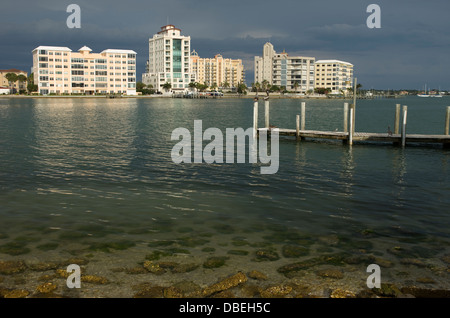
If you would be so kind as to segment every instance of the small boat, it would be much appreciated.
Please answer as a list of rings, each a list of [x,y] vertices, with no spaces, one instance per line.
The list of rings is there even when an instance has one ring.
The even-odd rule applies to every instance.
[[[429,97],[438,98],[443,96],[440,94],[428,94],[426,84],[425,86],[425,90],[424,94],[419,94],[416,96],[421,97]]]
[[[439,98],[443,96],[440,94],[419,94],[416,96],[421,97],[426,97],[435,98]]]

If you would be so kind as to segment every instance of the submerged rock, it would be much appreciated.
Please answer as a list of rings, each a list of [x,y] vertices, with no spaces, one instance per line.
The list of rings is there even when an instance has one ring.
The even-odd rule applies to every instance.
[[[323,269],[325,270],[320,270],[316,272],[316,275],[321,276],[319,277],[338,279],[342,279],[344,276],[343,272],[339,270],[335,269]]]
[[[201,265],[194,263],[189,263],[185,264],[179,264],[171,269],[171,272],[174,273],[183,273],[190,272],[198,268]]]
[[[379,296],[388,297],[397,297],[401,295],[402,293],[399,289],[398,287],[393,284],[389,283],[381,283],[381,284],[380,288],[373,288],[372,291]]]
[[[23,261],[0,261],[0,274],[9,275],[20,273],[26,270],[27,266],[26,265]]]
[[[417,286],[413,286],[409,287],[405,287],[400,290],[405,294],[410,294],[418,298],[450,298],[450,290],[435,289],[431,289],[416,287]]]
[[[232,276],[226,278],[220,281],[219,282],[207,287],[202,291],[202,295],[206,297],[208,297],[212,295],[240,285],[241,284],[247,282],[248,278],[247,277],[244,273],[240,272],[238,272],[238,273]]]
[[[256,251],[255,256],[255,261],[275,261],[280,259],[278,253],[272,250],[266,249],[262,249],[264,250],[260,250]]]
[[[138,287],[138,291],[132,296],[135,298],[163,298],[164,296],[164,287],[158,286],[141,286],[143,287]]]
[[[330,234],[332,235],[321,236],[318,238],[319,242],[320,242],[328,246],[336,246],[338,245],[340,240],[339,239],[338,235],[334,234]]]
[[[400,263],[404,265],[412,265],[423,268],[427,266],[422,260],[413,258],[404,258],[402,259],[401,259]]]
[[[355,293],[354,293],[351,291],[340,289],[339,288],[334,290],[333,290],[330,296],[332,298],[354,298],[356,297]]]
[[[56,262],[48,262],[46,263],[42,263],[28,264],[28,268],[29,266],[30,270],[37,271],[42,271],[55,270],[57,269],[62,265]]]
[[[249,254],[249,252],[245,250],[229,250],[227,253],[227,254],[241,256],[245,256]]]
[[[287,258],[295,258],[308,255],[309,253],[309,248],[306,248],[301,246],[293,245],[284,245],[282,249],[282,255]]]
[[[166,298],[183,298],[184,296],[181,290],[176,287],[172,286],[171,286],[167,288],[164,288],[163,292],[163,296]]]
[[[223,257],[213,256],[215,257],[210,257],[203,263],[203,267],[211,269],[212,268],[217,268],[222,266],[225,265],[225,261],[229,259],[229,257]]]
[[[29,291],[21,289],[12,289],[14,290],[10,290],[4,293],[3,296],[5,298],[26,298],[30,293]]]
[[[345,265],[344,259],[350,254],[340,253],[335,254],[327,254],[319,257],[308,259],[304,261],[288,264],[280,267],[276,270],[280,273],[287,275],[293,272],[297,272],[303,270],[319,265],[324,265],[324,264],[336,266],[341,266]]]
[[[95,284],[108,284],[109,282],[107,278],[99,276],[93,275],[82,275],[81,277],[81,281],[83,282]]]
[[[258,280],[266,280],[268,279],[267,275],[264,274],[264,273],[254,270],[252,270],[248,275],[250,278]]]
[[[293,289],[291,286],[287,285],[278,285],[274,286],[271,286],[261,291],[261,297],[266,298],[280,298],[285,297],[290,293],[291,293]]]
[[[178,238],[177,241],[181,246],[188,247],[195,247],[209,243],[209,241],[205,239],[196,237],[185,237],[181,238]]]
[[[30,249],[26,247],[26,242],[15,241],[15,242],[6,243],[6,244],[0,246],[0,253],[2,253],[14,256],[30,253]]]
[[[53,283],[50,282],[39,285],[36,289],[36,291],[43,294],[50,293],[57,289],[57,286]]]
[[[191,281],[182,281],[173,285],[173,287],[177,288],[185,297],[189,297],[191,298],[196,297],[200,297],[202,289],[199,285]]]
[[[165,273],[166,271],[165,269],[159,266],[160,265],[151,261],[145,261],[143,265],[146,270],[153,274],[157,275],[161,275]]]
[[[143,274],[149,273],[148,272],[145,268],[141,267],[137,266],[139,267],[135,267],[129,268],[124,269],[125,273],[132,275]]]

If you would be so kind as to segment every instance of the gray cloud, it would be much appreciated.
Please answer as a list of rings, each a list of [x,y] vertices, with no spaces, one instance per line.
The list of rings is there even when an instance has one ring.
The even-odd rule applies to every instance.
[[[29,71],[32,63],[31,50],[40,45],[67,46],[75,50],[86,44],[96,52],[108,48],[129,48],[138,52],[138,72],[143,73],[148,53],[147,40],[168,21],[182,29],[183,34],[191,36],[191,45],[202,57],[211,57],[218,53],[230,58],[242,58],[247,69],[247,84],[253,81],[253,57],[261,54],[264,43],[268,41],[273,43],[277,51],[286,50],[289,54],[311,56],[318,58],[337,58],[356,64],[356,74],[365,87],[386,88],[421,88],[425,82],[450,90],[450,81],[447,76],[450,60],[450,36],[447,32],[450,25],[448,17],[450,2],[445,0],[420,1],[416,0],[378,1],[344,0],[324,0],[307,2],[295,0],[260,1],[166,0],[138,1],[98,0],[47,0],[33,1],[18,0],[2,2],[0,36],[1,68],[19,68]],[[70,29],[66,28],[66,6],[75,2],[82,8],[82,29]],[[375,1],[382,9],[382,29],[368,29],[366,25],[366,7]]]

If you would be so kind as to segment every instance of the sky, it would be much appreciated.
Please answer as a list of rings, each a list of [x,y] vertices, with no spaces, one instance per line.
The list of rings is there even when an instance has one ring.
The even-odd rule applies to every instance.
[[[13,0],[2,0],[0,12],[0,69],[17,68],[31,73],[32,61],[32,50],[40,45],[55,46],[66,46],[75,51],[87,44],[95,53],[108,49],[131,49],[137,52],[137,81],[141,80],[141,75],[145,70],[145,63],[148,58],[148,40],[166,24],[172,24],[181,29],[182,35],[191,36],[191,48],[197,51],[200,57],[213,57],[216,53],[228,58],[242,58],[246,71],[246,82],[249,86],[253,81],[254,56],[262,55],[263,45],[270,41],[278,53],[284,51],[293,56],[309,56],[317,59],[338,59],[354,64],[356,77],[364,89],[410,89],[437,88],[450,91],[450,18],[450,0],[317,0],[313,1],[293,0],[229,0],[225,1],[209,0],[68,0]],[[65,12],[69,4],[78,4],[81,10],[81,28],[68,28],[66,22],[71,13]],[[366,22],[371,13],[366,10],[370,4],[379,4],[381,28],[369,28]]]

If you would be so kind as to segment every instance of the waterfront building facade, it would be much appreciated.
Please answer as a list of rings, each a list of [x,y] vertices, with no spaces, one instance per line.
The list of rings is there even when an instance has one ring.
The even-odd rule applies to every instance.
[[[320,60],[316,61],[315,66],[315,84],[316,88],[324,88],[329,90],[331,94],[341,94],[348,95],[348,89],[352,88],[354,67],[351,63],[343,61],[332,59],[334,60]]]
[[[198,54],[195,50],[191,54],[191,73],[195,75],[196,82],[212,87],[214,86],[224,88],[237,88],[240,83],[244,83],[245,79],[245,73],[243,64],[241,59],[237,59],[223,58],[223,56],[219,54],[215,55],[214,58],[200,58]]]
[[[33,55],[33,66],[32,71],[34,75],[34,82],[38,87],[39,94],[85,94],[89,95],[102,94],[117,94],[136,95],[136,52],[132,50],[114,49],[108,49],[98,53],[93,53],[89,47],[85,46],[74,52],[69,47],[43,46],[39,46],[32,51]]]
[[[295,91],[301,93],[305,93],[314,89],[314,80],[315,74],[314,70],[315,64],[315,57],[295,56],[289,56],[287,52],[278,53],[273,49],[273,45],[270,43],[265,43],[263,50],[263,57],[256,56],[254,62],[255,83],[263,83],[264,81],[271,85],[275,85],[280,87],[284,87],[290,91]]]
[[[286,53],[283,52],[274,56],[273,61],[273,68],[272,85],[275,85],[279,87],[284,87],[289,91],[294,91],[300,93],[306,93],[309,91],[314,89],[314,66],[315,58],[311,57],[295,56],[290,56]]]
[[[168,91],[167,84],[170,84],[170,90],[174,92],[181,92],[189,90],[189,82],[195,82],[195,74],[191,73],[190,60],[190,36],[185,36],[181,35],[181,30],[172,25],[162,26],[159,32],[149,39],[149,58],[146,67],[146,72],[142,76],[142,82],[147,85],[151,84],[153,88],[159,91]]]
[[[9,94],[9,89],[12,89],[17,92],[21,90],[26,90],[27,88],[27,83],[25,80],[24,82],[17,80],[17,81],[13,83],[9,83],[8,79],[6,78],[6,74],[11,73],[13,73],[17,75],[23,75],[26,77],[28,76],[27,72],[17,69],[12,68],[14,69],[8,69],[0,70],[0,86],[4,88],[3,89],[2,92],[5,93],[5,88],[7,88]]]
[[[272,85],[273,81],[272,76],[273,78],[273,59],[276,53],[272,44],[268,42],[263,47],[263,57],[256,56],[254,59],[254,83],[261,83],[265,80]]]

